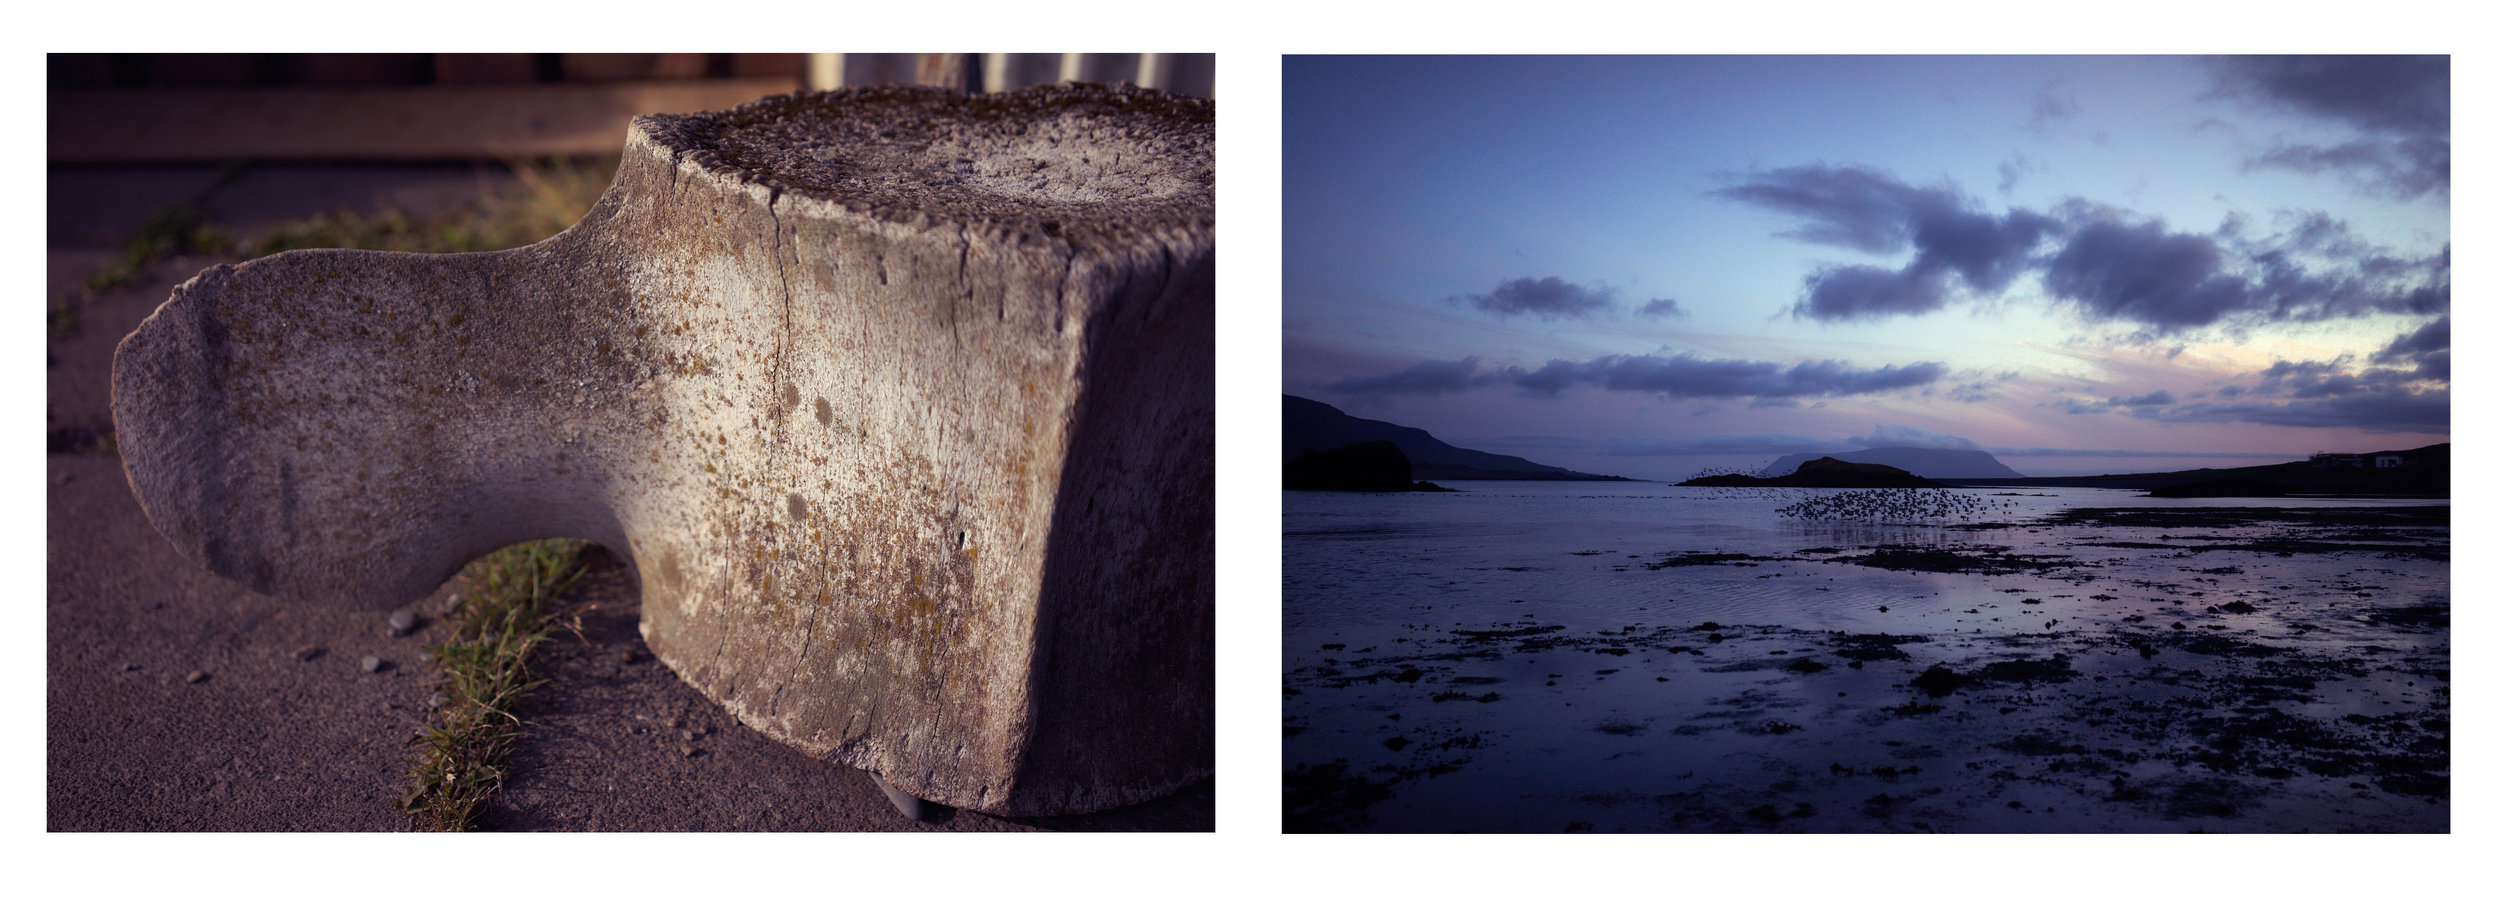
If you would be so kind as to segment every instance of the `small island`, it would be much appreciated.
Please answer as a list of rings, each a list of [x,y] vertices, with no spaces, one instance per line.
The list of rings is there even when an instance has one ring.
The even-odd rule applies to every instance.
[[[1804,462],[1788,475],[1773,477],[1756,477],[1743,474],[1720,474],[1689,479],[1675,485],[1701,487],[1881,488],[1948,488],[1944,485],[1901,469],[1879,464],[1853,463],[1830,457],[1823,457]]]
[[[1453,491],[1428,482],[1412,480],[1411,462],[1396,444],[1383,440],[1369,440],[1323,450],[1307,450],[1284,466],[1284,488],[1288,490],[1389,492],[1419,491]]]

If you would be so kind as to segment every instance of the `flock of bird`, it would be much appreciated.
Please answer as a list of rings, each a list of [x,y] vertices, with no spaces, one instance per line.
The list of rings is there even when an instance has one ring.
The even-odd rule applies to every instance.
[[[1804,521],[1838,521],[1886,523],[1968,522],[1978,518],[2011,516],[2014,504],[2009,500],[1939,489],[1861,489],[1794,502],[1779,509],[1781,516]]]

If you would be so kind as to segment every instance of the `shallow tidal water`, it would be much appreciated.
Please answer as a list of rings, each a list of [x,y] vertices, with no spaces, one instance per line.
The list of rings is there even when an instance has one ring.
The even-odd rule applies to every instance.
[[[2448,521],[2446,500],[2162,500],[2129,491],[2006,487],[1948,492],[1697,489],[1642,483],[1456,482],[1453,494],[1284,493],[1284,826],[1291,831],[1676,832],[2442,832],[2448,829]]]

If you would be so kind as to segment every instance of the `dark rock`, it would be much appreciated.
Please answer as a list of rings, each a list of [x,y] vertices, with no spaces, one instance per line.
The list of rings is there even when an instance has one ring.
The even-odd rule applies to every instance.
[[[1930,667],[1912,680],[1909,684],[1922,690],[1931,698],[1943,698],[1959,688],[1976,683],[1977,679],[1952,671],[1939,663]]]
[[[1826,457],[1805,462],[1792,473],[1780,477],[1760,478],[1737,474],[1724,474],[1694,478],[1676,485],[1682,486],[1727,487],[1881,488],[1944,488],[1944,484],[1938,483],[1900,469],[1883,465],[1854,463]]]
[[[1355,443],[1323,451],[1307,451],[1284,466],[1284,488],[1291,490],[1343,491],[1449,491],[1443,487],[1413,480],[1411,464],[1406,456],[1395,444],[1380,439]]]

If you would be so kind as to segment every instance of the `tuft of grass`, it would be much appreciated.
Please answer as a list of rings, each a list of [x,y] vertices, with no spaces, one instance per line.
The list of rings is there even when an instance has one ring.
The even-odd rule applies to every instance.
[[[529,659],[557,625],[554,601],[584,573],[578,562],[592,544],[579,540],[542,540],[501,549],[464,568],[465,597],[445,622],[452,632],[445,642],[427,648],[445,676],[440,690],[443,698],[433,722],[417,736],[421,756],[397,805],[429,830],[464,831],[473,829],[479,812],[502,786],[505,759],[523,724],[513,712],[521,697],[541,683],[530,674]]]
[[[478,198],[440,216],[418,218],[386,205],[374,211],[340,210],[279,226],[248,240],[238,238],[233,230],[208,221],[198,199],[156,210],[128,239],[121,257],[90,274],[82,286],[54,300],[47,314],[47,334],[56,339],[74,336],[80,327],[83,306],[98,294],[139,280],[151,266],[177,255],[204,254],[258,257],[294,249],[339,248],[435,253],[491,251],[528,245],[555,235],[583,218],[604,192],[618,163],[615,157],[578,159],[516,160],[505,162],[520,183],[519,189],[481,192]],[[201,199],[243,173],[234,167],[202,194]]]
[[[445,215],[420,219],[387,205],[371,212],[349,210],[327,213],[276,228],[256,239],[244,252],[257,257],[294,249],[343,248],[432,253],[491,251],[529,245],[561,232],[585,215],[607,187],[616,165],[615,158],[593,159],[516,160],[507,163],[522,186],[518,190],[482,193],[478,199]]]
[[[98,294],[138,280],[152,266],[168,258],[189,253],[228,251],[234,244],[228,231],[209,223],[196,203],[182,203],[154,211],[126,242],[121,257],[89,274],[81,286],[53,299],[47,313],[47,335],[58,340],[76,335],[81,325],[83,307]]]

